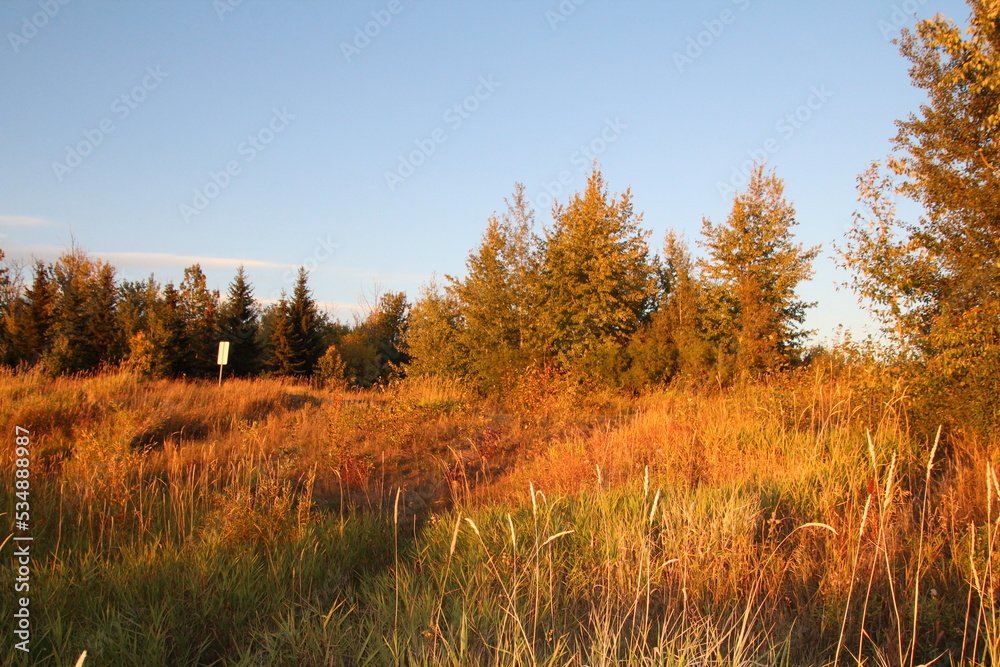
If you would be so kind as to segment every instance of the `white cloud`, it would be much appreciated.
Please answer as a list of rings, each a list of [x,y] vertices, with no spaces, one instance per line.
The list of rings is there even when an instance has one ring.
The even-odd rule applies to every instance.
[[[230,268],[234,269],[242,265],[248,268],[274,268],[278,269],[295,268],[295,265],[247,259],[211,257],[190,255],[179,255],[164,253],[127,252],[95,252],[90,254],[97,258],[105,260],[115,265],[132,266],[159,266],[168,267],[181,266],[186,267],[195,264],[199,264],[204,268]]]
[[[0,215],[0,226],[6,227],[41,226],[46,226],[52,223],[45,218],[33,216],[7,215]]]

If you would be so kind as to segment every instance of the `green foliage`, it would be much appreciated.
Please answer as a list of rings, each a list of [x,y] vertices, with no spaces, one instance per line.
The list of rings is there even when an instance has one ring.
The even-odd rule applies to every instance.
[[[229,357],[228,370],[237,377],[245,377],[259,373],[262,360],[262,348],[260,338],[260,311],[253,297],[253,288],[249,282],[242,264],[229,286],[227,298],[219,309],[218,326],[222,339],[230,342],[232,347]]]
[[[187,345],[184,357],[184,372],[192,377],[210,377],[216,372],[217,344],[217,315],[219,296],[217,292],[208,290],[205,276],[198,263],[184,269],[184,276],[179,288],[179,305],[184,323]]]
[[[320,356],[325,352],[322,337],[323,319],[319,314],[308,285],[308,274],[300,267],[291,300],[283,292],[280,300],[265,317],[267,326],[262,328],[268,330],[268,366],[274,374],[309,377],[316,371]]]
[[[437,376],[447,378],[463,377],[467,374],[468,352],[464,347],[465,338],[462,334],[461,306],[454,294],[442,290],[432,281],[423,287],[421,295],[411,310],[409,327],[404,342],[411,359],[407,372],[409,376]]]
[[[172,283],[167,283],[159,300],[149,317],[149,336],[136,334],[130,342],[132,352],[129,361],[135,367],[146,368],[153,378],[169,378],[178,377],[186,371],[187,353],[190,345],[179,293]]]
[[[512,199],[507,200],[507,209],[500,217],[491,216],[479,247],[466,260],[467,276],[461,280],[450,278],[449,291],[460,305],[462,324],[460,331],[461,345],[468,353],[468,371],[485,390],[497,390],[509,374],[522,372],[532,364],[535,339],[535,319],[537,311],[539,259],[536,239],[533,234],[533,212],[524,194],[524,185],[516,184]]]
[[[33,365],[39,362],[50,352],[57,314],[58,289],[50,270],[42,261],[37,261],[34,268],[34,274],[31,286],[25,290],[24,295],[11,304],[8,318],[13,356],[12,361]]]
[[[331,345],[320,359],[318,363],[318,373],[320,377],[325,383],[336,387],[346,384],[346,379],[347,367],[336,346]]]
[[[292,338],[293,334],[289,312],[289,305],[286,294],[282,292],[280,300],[267,312],[270,323],[268,343],[269,350],[268,367],[271,373],[279,375],[291,375],[302,374],[297,362],[297,357]]]
[[[287,312],[289,328],[289,339],[293,355],[294,374],[308,376],[312,375],[322,353],[320,335],[321,318],[308,285],[308,275],[304,268],[300,267]]]
[[[1000,58],[1000,4],[971,1],[972,14],[967,35],[954,23],[940,16],[919,23],[914,31],[904,31],[899,43],[902,54],[912,63],[910,74],[913,84],[928,95],[928,103],[899,123],[893,153],[884,163],[875,162],[858,180],[861,206],[842,252],[844,264],[853,271],[853,288],[870,303],[894,342],[920,367],[929,407],[936,411],[943,400],[961,409],[947,420],[964,424],[1000,411],[1000,381],[985,368],[1000,355],[1000,331],[995,327],[1000,311]],[[922,211],[915,221],[897,218],[895,200],[897,195],[916,203]]]
[[[784,199],[784,183],[774,172],[767,173],[763,164],[757,164],[753,170],[747,190],[735,196],[732,211],[724,224],[715,225],[706,219],[703,223],[703,244],[710,256],[700,263],[711,302],[711,335],[720,360],[716,366],[722,380],[731,371],[744,378],[779,370],[801,360],[803,342],[808,332],[801,328],[809,304],[799,300],[795,291],[798,283],[812,275],[811,263],[819,251],[818,246],[807,250],[793,242],[792,229],[797,223],[793,206]]]
[[[118,322],[125,340],[130,341],[136,335],[143,332],[148,333],[151,314],[156,307],[159,291],[159,287],[152,275],[145,281],[123,281],[118,288]],[[131,352],[131,346],[127,345],[128,351]]]
[[[565,368],[612,380],[625,361],[624,349],[632,336],[649,317],[655,302],[656,280],[646,241],[648,234],[640,229],[641,215],[634,214],[630,190],[614,198],[609,195],[601,173],[595,166],[583,194],[575,194],[566,205],[555,205],[553,212],[555,220],[553,228],[546,231],[542,247],[543,256],[539,278],[540,294],[537,324],[546,355]]]
[[[404,292],[391,292],[382,295],[363,320],[341,339],[340,351],[347,368],[347,377],[351,384],[364,387],[386,382],[402,374],[404,364],[408,363],[410,356],[406,348],[407,333],[410,317],[410,307]]]
[[[124,347],[116,321],[117,299],[113,267],[102,262],[91,260],[81,249],[73,248],[62,255],[55,265],[53,271],[58,290],[56,313],[52,335],[52,354],[45,360],[51,371],[58,373],[73,373],[94,370],[102,363],[113,363],[119,359]]]
[[[711,366],[711,343],[707,340],[704,287],[699,276],[695,273],[693,261],[686,243],[672,230],[667,231],[661,265],[658,271],[661,293],[656,311],[630,341],[628,351],[630,366],[621,379],[626,387],[640,389],[682,378],[694,382],[702,381]]]

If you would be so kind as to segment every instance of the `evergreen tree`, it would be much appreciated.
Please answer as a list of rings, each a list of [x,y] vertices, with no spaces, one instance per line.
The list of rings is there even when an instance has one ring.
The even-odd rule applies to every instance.
[[[119,322],[126,340],[138,332],[148,330],[150,316],[158,298],[159,288],[152,275],[146,280],[134,281],[124,280],[118,287],[118,308]]]
[[[706,340],[705,317],[705,288],[695,270],[695,265],[686,242],[673,231],[668,231],[665,240],[663,277],[665,298],[661,308],[666,327],[670,333],[671,344],[676,351],[676,372],[694,380],[700,377],[708,370],[711,363],[711,348]]]
[[[466,263],[468,274],[464,280],[452,280],[451,288],[460,304],[463,321],[464,347],[468,350],[470,371],[488,388],[496,389],[505,375],[521,371],[530,365],[533,357],[531,346],[535,342],[534,307],[537,298],[538,270],[537,243],[532,231],[534,214],[524,194],[523,184],[516,184],[513,198],[507,201],[507,210],[501,217],[491,216],[479,247],[470,255]]]
[[[218,293],[207,288],[207,281],[198,263],[184,269],[184,277],[179,288],[179,305],[185,325],[185,334],[188,347],[184,354],[185,373],[193,377],[206,377],[215,375],[218,343],[217,328],[217,315]]]
[[[600,171],[595,166],[583,195],[576,193],[565,207],[558,204],[553,208],[554,227],[546,232],[540,276],[539,328],[549,355],[565,367],[612,378],[618,374],[624,362],[623,350],[632,336],[648,318],[655,304],[656,280],[646,241],[648,234],[640,229],[641,216],[633,213],[631,193],[627,190],[618,197],[610,197]]]
[[[222,339],[230,342],[232,346],[229,357],[229,369],[234,376],[243,377],[258,373],[260,369],[262,352],[260,340],[260,313],[253,296],[253,289],[248,280],[242,264],[238,269],[234,280],[230,283],[228,295],[219,312],[219,327]]]
[[[636,389],[652,384],[672,381],[680,375],[692,380],[700,378],[709,365],[708,345],[705,339],[702,288],[694,270],[693,260],[684,241],[672,230],[667,232],[662,262],[657,271],[660,282],[660,296],[656,310],[650,319],[630,341],[628,349],[631,366],[623,378],[623,384]]]
[[[12,325],[12,347],[16,362],[21,363],[36,364],[51,350],[53,333],[55,325],[58,296],[57,286],[53,278],[51,270],[41,261],[36,261],[32,283],[23,296],[12,304],[10,321]]]
[[[408,329],[404,341],[405,348],[411,359],[407,371],[408,375],[419,376],[463,377],[469,372],[467,365],[470,355],[464,345],[467,338],[462,331],[461,307],[454,294],[443,291],[433,280],[422,288],[421,295],[411,310]]]
[[[808,333],[800,328],[809,304],[799,300],[795,291],[798,283],[812,275],[811,263],[819,251],[818,247],[806,250],[793,242],[792,227],[796,225],[794,207],[783,198],[784,184],[773,172],[767,173],[762,163],[753,168],[747,190],[734,196],[733,208],[726,223],[714,226],[707,218],[703,224],[703,244],[711,256],[700,265],[710,287],[715,310],[714,335],[722,361],[719,373],[724,377],[733,371],[742,376],[751,376],[778,370],[798,360],[801,353],[801,344]],[[724,362],[728,357],[732,362],[732,368]]]
[[[10,270],[7,266],[6,257],[2,248],[0,248],[0,363],[7,364],[14,363],[10,330],[7,321],[14,300],[9,296],[10,284]]]
[[[141,344],[137,347],[136,354],[148,351],[151,357],[148,366],[151,376],[159,378],[170,378],[179,377],[187,373],[187,352],[190,346],[187,336],[188,329],[179,293],[172,283],[167,283],[163,290],[162,298],[158,302],[149,317],[149,328],[148,345]],[[129,359],[141,365],[142,359]]]
[[[119,290],[115,277],[115,270],[110,264],[101,263],[97,268],[87,306],[90,311],[90,330],[96,357],[95,361],[98,366],[118,364],[124,358],[126,342],[118,317],[118,300]]]
[[[113,283],[113,271],[110,267],[104,270],[104,279],[97,278],[103,263],[93,261],[80,249],[72,248],[60,257],[53,270],[58,289],[58,296],[51,357],[47,360],[52,370],[58,373],[72,373],[95,370],[101,361],[106,360],[106,352],[101,346],[107,342],[103,328],[104,320],[95,323],[96,308],[94,301],[95,297],[104,301],[104,281],[110,273]],[[107,307],[114,308],[114,303],[103,303]]]
[[[270,308],[267,314],[270,325],[268,343],[269,350],[268,365],[271,373],[279,375],[303,375],[300,356],[297,352],[289,304],[286,294],[282,292],[279,302]]]
[[[313,375],[320,357],[324,351],[321,338],[322,321],[308,286],[308,275],[304,268],[300,267],[291,300],[287,305],[287,315],[289,330],[287,335],[292,353],[292,374],[307,376]]]

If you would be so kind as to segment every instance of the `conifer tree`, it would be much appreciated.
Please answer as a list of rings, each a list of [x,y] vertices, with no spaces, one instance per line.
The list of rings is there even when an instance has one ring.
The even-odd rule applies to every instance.
[[[268,365],[271,373],[278,375],[303,375],[300,359],[295,348],[294,335],[288,299],[283,291],[278,302],[272,306],[267,315],[270,322],[268,345],[269,350]]]
[[[300,267],[291,300],[287,305],[287,317],[289,330],[287,335],[292,353],[292,374],[310,376],[316,369],[320,357],[324,351],[321,338],[322,319],[319,314],[308,285],[308,275],[304,268]]]
[[[88,307],[90,311],[91,333],[96,356],[95,362],[98,367],[104,365],[109,366],[118,364],[124,358],[126,341],[118,317],[118,302],[119,290],[115,276],[115,270],[110,264],[101,263],[97,268],[88,302]]]
[[[633,388],[670,381],[681,375],[690,380],[698,380],[708,368],[708,345],[705,339],[702,289],[686,244],[674,231],[669,230],[666,235],[662,260],[658,265],[657,271],[660,283],[660,295],[656,309],[647,323],[637,332],[629,343],[628,352],[631,365],[623,377],[623,384]]]
[[[415,376],[433,376],[457,378],[466,376],[469,372],[467,364],[470,356],[463,343],[468,339],[463,333],[460,305],[454,294],[443,290],[433,281],[422,287],[421,295],[411,310],[409,325],[404,341],[405,348],[411,359],[406,373]]]
[[[185,351],[184,359],[185,373],[193,377],[210,377],[216,372],[217,344],[217,315],[218,293],[208,289],[206,278],[198,263],[184,269],[184,276],[179,289],[179,303],[185,326],[185,333],[188,347]]]
[[[801,344],[808,333],[801,328],[809,304],[799,299],[796,293],[797,285],[812,274],[811,264],[820,248],[804,249],[793,241],[792,228],[797,224],[793,206],[783,198],[784,183],[773,171],[768,173],[762,163],[753,168],[747,189],[735,196],[731,213],[724,224],[715,225],[706,219],[703,223],[703,245],[709,252],[709,258],[699,263],[712,291],[711,297],[714,304],[714,337],[722,363],[719,374],[725,380],[731,371],[743,377],[776,371],[798,360],[801,353]]]
[[[159,288],[153,275],[145,280],[134,281],[124,280],[118,287],[118,305],[119,323],[126,340],[138,332],[148,330],[150,316],[158,298]]]
[[[4,250],[0,249],[0,363],[7,364],[14,363],[10,328],[7,321],[10,314],[13,298],[9,295],[11,282],[8,267],[6,263]]]
[[[463,280],[452,279],[451,289],[460,303],[463,322],[464,347],[468,350],[470,371],[488,388],[496,388],[505,375],[519,372],[530,365],[533,356],[532,345],[535,341],[534,306],[538,296],[538,270],[537,241],[532,232],[534,214],[525,196],[523,185],[518,183],[503,215],[490,218],[480,246],[466,259],[467,275]]]
[[[623,350],[631,337],[648,318],[655,304],[656,280],[646,241],[648,233],[640,229],[641,216],[634,213],[629,189],[616,197],[609,196],[602,174],[595,166],[583,193],[574,195],[566,205],[554,205],[554,227],[545,233],[540,276],[539,328],[549,355],[563,366],[610,378],[616,376],[624,362]]]
[[[260,370],[261,359],[260,326],[260,313],[253,296],[253,289],[248,280],[242,264],[238,269],[234,279],[230,284],[227,298],[220,308],[219,317],[219,327],[222,339],[230,342],[232,346],[229,357],[229,368],[233,375],[240,377],[255,374]]]
[[[142,347],[152,356],[147,367],[154,378],[170,378],[179,377],[187,372],[187,351],[190,345],[187,336],[188,329],[179,293],[172,283],[167,283],[163,290],[162,296],[151,313],[149,319],[149,345]],[[142,360],[130,359],[140,365]]]
[[[665,327],[669,330],[671,342],[677,353],[676,372],[692,379],[700,378],[708,369],[711,363],[711,349],[706,339],[705,320],[705,291],[700,278],[696,273],[694,260],[685,241],[671,230],[665,237],[663,277],[665,297],[661,308],[665,321]]]
[[[53,271],[58,288],[55,327],[53,333],[52,353],[47,362],[55,373],[72,373],[95,370],[101,362],[107,360],[108,354],[104,346],[108,344],[109,338],[105,319],[96,317],[98,308],[105,308],[113,315],[115,305],[113,295],[109,301],[107,290],[109,280],[113,285],[113,268],[92,260],[80,249],[72,248],[61,256],[54,266]]]
[[[12,345],[16,361],[20,363],[36,364],[50,351],[56,319],[56,309],[58,297],[58,291],[50,269],[41,261],[36,261],[32,284],[25,291],[23,297],[15,301],[12,305],[10,321],[13,341]]]

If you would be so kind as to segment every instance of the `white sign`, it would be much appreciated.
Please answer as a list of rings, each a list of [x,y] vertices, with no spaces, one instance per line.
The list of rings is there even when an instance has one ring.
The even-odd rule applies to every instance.
[[[228,363],[228,359],[230,346],[230,341],[221,341],[219,344],[218,357],[217,364],[221,365],[225,365]]]

